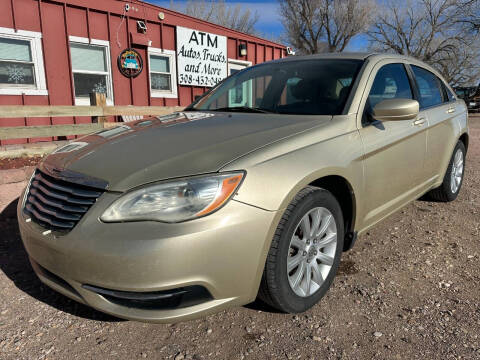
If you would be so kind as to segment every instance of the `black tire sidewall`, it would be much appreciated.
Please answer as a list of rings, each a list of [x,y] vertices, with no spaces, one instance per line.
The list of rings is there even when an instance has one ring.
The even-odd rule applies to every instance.
[[[310,194],[304,198],[297,204],[289,218],[283,231],[280,236],[279,246],[277,256],[277,262],[274,271],[278,283],[276,286],[282,299],[283,306],[289,312],[297,313],[305,311],[317,303],[323,297],[330,287],[337,272],[340,261],[343,248],[344,232],[344,223],[341,208],[334,196],[330,192],[320,189]],[[335,254],[334,263],[327,277],[317,292],[308,297],[299,297],[290,287],[286,270],[287,266],[287,260],[291,239],[298,224],[304,215],[309,211],[316,207],[322,207],[326,208],[333,214],[337,227],[337,246]]]

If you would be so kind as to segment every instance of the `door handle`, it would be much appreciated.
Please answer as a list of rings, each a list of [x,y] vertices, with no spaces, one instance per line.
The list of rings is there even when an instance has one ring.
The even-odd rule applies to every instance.
[[[455,107],[450,107],[449,109],[448,107],[447,113],[454,113],[456,111]]]
[[[413,123],[414,126],[423,126],[426,121],[426,119],[425,118],[422,118],[415,120]]]

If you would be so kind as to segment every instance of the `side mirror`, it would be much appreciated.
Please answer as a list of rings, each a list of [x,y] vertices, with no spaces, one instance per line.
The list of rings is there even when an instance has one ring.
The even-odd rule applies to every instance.
[[[398,99],[390,99],[384,100],[379,103],[374,107],[373,111],[372,116],[375,120],[382,121],[392,121],[407,120],[411,120],[415,119],[418,115],[419,111],[419,105],[418,101],[409,99],[396,98]]]

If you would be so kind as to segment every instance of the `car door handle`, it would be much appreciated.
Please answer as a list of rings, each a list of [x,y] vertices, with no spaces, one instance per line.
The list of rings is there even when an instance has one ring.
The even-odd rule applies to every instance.
[[[450,107],[449,109],[448,107],[447,113],[454,113],[456,111],[455,107]]]
[[[426,121],[426,119],[425,118],[422,118],[415,120],[413,123],[414,126],[423,126]]]

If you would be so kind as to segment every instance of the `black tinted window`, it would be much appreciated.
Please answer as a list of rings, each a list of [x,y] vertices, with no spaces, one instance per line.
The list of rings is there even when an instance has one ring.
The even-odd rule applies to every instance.
[[[420,96],[420,104],[421,108],[424,108],[437,105],[443,102],[442,90],[440,85],[440,81],[434,74],[429,71],[422,68],[415,66],[411,66],[414,73],[418,87]]]
[[[397,64],[389,64],[382,67],[377,73],[373,84],[369,94],[366,106],[366,110],[367,114],[370,114],[376,104],[384,100],[389,99],[398,98],[413,99],[410,83],[405,69],[403,64]]]

